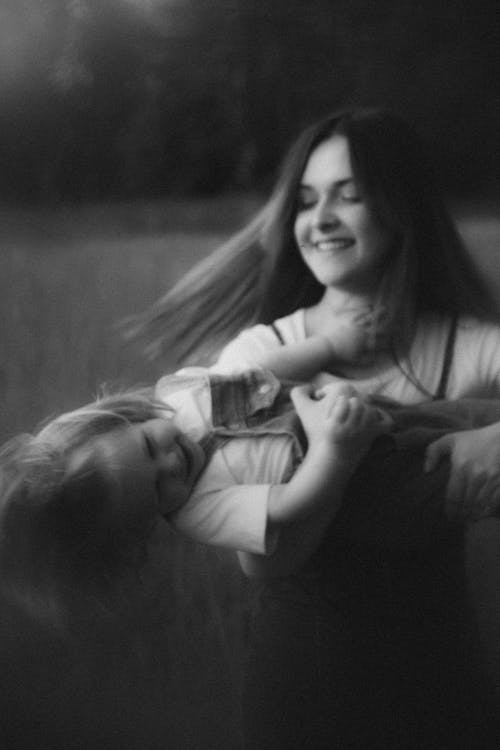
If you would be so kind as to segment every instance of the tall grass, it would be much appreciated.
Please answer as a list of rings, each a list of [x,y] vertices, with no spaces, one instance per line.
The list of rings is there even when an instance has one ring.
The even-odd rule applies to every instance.
[[[156,374],[132,352],[125,348],[115,328],[118,321],[131,312],[141,310],[159,295],[203,249],[211,248],[222,238],[218,235],[200,236],[172,232],[166,236],[140,236],[132,238],[72,238],[70,242],[47,247],[15,242],[5,243],[2,250],[0,312],[2,323],[0,346],[0,382],[3,398],[0,440],[18,431],[32,428],[35,422],[51,413],[70,408],[91,399],[98,385],[104,381],[127,384],[139,380],[151,382]]]
[[[0,665],[9,678],[0,680],[10,717],[9,744],[42,747],[41,733],[60,738],[61,748],[84,747],[156,748],[233,750],[239,746],[238,697],[248,615],[246,586],[232,553],[193,545],[166,529],[150,548],[150,561],[141,575],[140,594],[127,603],[129,635],[141,643],[137,654],[131,646],[98,664],[92,655],[70,653],[44,640],[36,629],[23,627],[4,616],[1,623]],[[63,215],[25,214],[3,216],[0,268],[0,380],[1,400],[0,441],[33,428],[40,420],[90,401],[101,383],[128,385],[153,381],[158,374],[124,345],[116,331],[117,321],[151,303],[196,259],[219,243],[242,215],[225,205],[217,228],[211,209],[173,207],[170,224],[155,210],[144,224],[144,208],[108,212],[96,220],[90,210]],[[183,211],[187,232],[176,227],[176,209]],[[89,633],[90,642],[99,634]]]

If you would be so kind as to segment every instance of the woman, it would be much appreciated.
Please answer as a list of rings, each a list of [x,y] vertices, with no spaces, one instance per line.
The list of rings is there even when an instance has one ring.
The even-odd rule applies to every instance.
[[[439,398],[500,397],[500,335],[492,305],[473,270],[436,187],[432,166],[413,131],[398,117],[381,110],[354,110],[329,117],[306,130],[292,147],[272,197],[250,226],[191,272],[138,323],[137,331],[148,331],[153,354],[164,349],[182,359],[200,348],[202,341],[211,351],[249,323],[258,323],[226,347],[218,361],[225,367],[258,361],[285,345],[294,357],[294,343],[321,337],[331,344],[331,362],[315,378],[320,383],[330,380],[352,381],[358,389],[413,403]],[[462,605],[455,564],[461,548],[453,537],[415,554],[379,553],[351,544],[344,547],[332,543],[333,528],[327,511],[282,532],[276,553],[269,558],[241,557],[244,571],[265,579],[247,673],[245,704],[248,748],[423,748],[490,747],[495,729],[489,715],[489,694],[474,702],[473,692],[489,688],[476,666],[474,634]],[[500,424],[450,435],[428,446],[425,462],[429,471],[445,456],[451,464],[448,492],[458,502],[498,492]],[[494,559],[499,545],[491,541],[498,531],[495,519],[467,529],[466,557],[477,548]],[[490,665],[499,656],[488,611],[496,584],[478,592]],[[317,359],[302,374],[307,379],[319,369]]]

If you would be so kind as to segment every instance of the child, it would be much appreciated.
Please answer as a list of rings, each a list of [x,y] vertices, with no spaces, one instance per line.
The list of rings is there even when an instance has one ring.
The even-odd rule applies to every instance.
[[[297,381],[339,357],[350,358],[340,335],[335,340],[317,337],[252,356],[255,369],[224,376],[222,367],[233,369],[233,363],[221,361],[219,372],[193,368],[159,380],[155,399],[145,392],[111,397],[55,419],[34,437],[26,437],[4,450],[2,532],[0,556],[5,571],[24,557],[12,551],[25,549],[24,559],[30,560],[30,550],[47,551],[42,565],[82,574],[99,576],[102,565],[111,572],[139,555],[153,527],[166,516],[176,528],[196,540],[259,555],[273,552],[279,528],[321,512],[323,526],[339,512],[345,487],[375,438],[391,430],[391,422],[385,412],[361,398],[351,386],[330,384],[317,390],[305,385],[290,391],[298,419],[276,377],[265,366],[281,377]],[[434,517],[443,518],[443,469],[421,485],[422,461],[414,461],[419,498],[411,494],[405,507],[400,500],[401,486],[385,471],[383,514],[390,506],[387,497],[390,492],[400,513],[423,507],[424,490],[430,483]],[[437,421],[423,406],[412,418],[438,429],[430,432],[432,437],[471,425],[470,418],[461,418],[454,404],[452,414],[438,415]],[[352,504],[357,534],[362,526],[374,539],[381,528],[373,514],[378,503]],[[408,415],[398,411],[399,431],[408,435]],[[392,543],[404,547],[405,535],[398,533]],[[390,455],[391,464],[401,465],[394,450]],[[41,575],[35,561],[34,572]]]
[[[178,427],[205,447],[209,460],[187,502],[168,519],[178,529],[197,540],[259,554],[268,552],[273,548],[274,530],[281,524],[299,520],[328,501],[333,516],[340,505],[344,486],[375,437],[389,430],[390,421],[382,411],[361,399],[352,388],[333,385],[314,392],[309,386],[292,388],[290,394],[296,413],[292,411],[285,391],[270,371],[250,370],[227,376],[200,368],[189,368],[159,380],[155,395],[173,409],[173,419]],[[307,453],[303,458],[306,437]]]
[[[205,443],[205,448],[180,430],[165,404],[143,392],[112,396],[52,420],[35,436],[23,436],[3,448],[0,562],[4,587],[11,584],[12,594],[20,600],[35,588],[43,599],[44,591],[65,596],[73,590],[78,597],[84,587],[105,586],[126,567],[137,565],[154,528],[167,516],[175,525],[198,540],[253,552],[270,552],[274,535],[281,525],[306,516],[315,506],[329,504],[333,516],[340,506],[343,488],[374,438],[388,430],[389,422],[381,412],[354,395],[340,395],[337,389],[325,390],[316,402],[307,397],[308,387],[294,389],[291,394],[309,444],[306,454],[292,477],[293,459],[301,459],[301,447],[290,431],[235,437],[235,431],[224,426],[217,438],[223,438],[226,474],[214,480],[209,467],[220,451]],[[231,379],[217,378],[219,396],[229,388],[238,398],[252,398],[255,390],[272,386],[265,400],[272,404],[277,383],[273,377],[258,373]],[[268,461],[256,480],[268,484],[236,485],[247,480],[253,448],[263,442]],[[244,468],[240,478],[233,453],[228,453],[233,441],[251,448],[237,454]],[[198,477],[205,489],[197,494]]]
[[[392,422],[382,410],[360,398],[352,388],[331,385],[315,391],[307,385],[291,390],[298,421],[272,372],[260,369],[229,376],[198,368],[160,379],[153,399],[147,391],[109,397],[53,420],[35,436],[23,436],[3,449],[1,545],[0,556],[4,571],[31,560],[33,549],[42,557],[44,566],[72,570],[67,554],[81,574],[98,576],[101,564],[111,570],[138,556],[153,527],[165,517],[180,531],[199,541],[257,554],[272,552],[278,527],[298,521],[322,506],[331,521],[340,509],[343,491],[374,438],[389,431]],[[434,438],[445,432],[470,426],[470,415],[460,416],[455,404],[451,413],[438,415],[437,421],[423,406],[415,416],[397,412],[400,433],[412,436],[411,419],[425,421]],[[375,523],[372,503],[356,516],[366,529]],[[442,510],[443,483],[429,478],[434,494]],[[280,372],[296,378],[299,371],[284,360]],[[308,354],[297,345],[294,352],[306,362]],[[397,485],[391,496],[399,500],[401,487]],[[421,463],[416,463],[421,494]],[[32,572],[42,575],[35,559]],[[280,351],[288,358],[290,347],[282,347]],[[426,443],[419,428],[419,444]]]
[[[321,400],[313,402],[306,397],[307,388],[294,389],[291,395],[307,437],[308,451],[298,471],[292,477],[293,459],[301,459],[302,448],[290,429],[252,436],[240,430],[243,420],[252,415],[234,414],[231,430],[224,424],[218,433],[226,467],[233,457],[226,454],[233,437],[240,443],[239,448],[264,442],[268,463],[253,485],[241,485],[238,465],[230,465],[232,487],[226,487],[227,478],[212,480],[207,467],[219,452],[201,445],[180,430],[181,409],[173,416],[165,403],[142,392],[109,397],[53,420],[34,436],[24,436],[3,448],[4,477],[2,523],[4,541],[15,532],[16,543],[33,544],[40,550],[52,542],[41,538],[52,531],[67,534],[66,544],[74,543],[82,550],[87,543],[103,552],[109,542],[117,557],[125,554],[130,542],[145,539],[151,526],[164,516],[174,517],[189,499],[192,507],[200,496],[196,489],[200,472],[204,493],[221,491],[219,499],[205,514],[216,510],[224,529],[214,534],[212,523],[202,524],[191,534],[199,540],[264,553],[268,532],[281,524],[303,517],[315,503],[325,502],[333,486],[342,488],[374,438],[388,429],[388,422],[380,411],[355,395],[343,396],[337,388],[323,391]],[[225,391],[252,398],[252,388],[270,388],[264,401],[271,406],[278,386],[273,376],[256,373],[226,381]],[[242,477],[247,477],[250,455],[244,449],[239,462],[246,462]],[[170,376],[180,395],[179,384],[187,385],[185,376]],[[189,534],[190,512],[177,524]],[[274,442],[279,446],[276,459],[268,453]],[[341,488],[329,502],[340,504]],[[219,397],[225,379],[217,378]],[[165,379],[156,392],[165,392]]]

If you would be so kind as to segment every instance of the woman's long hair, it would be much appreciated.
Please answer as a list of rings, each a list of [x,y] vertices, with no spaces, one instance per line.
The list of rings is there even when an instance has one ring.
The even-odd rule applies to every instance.
[[[275,188],[268,202],[248,226],[194,267],[170,290],[148,310],[126,322],[129,337],[140,341],[146,353],[152,360],[165,355],[171,365],[187,361],[210,361],[227,341],[245,327],[257,322],[268,323],[297,309],[318,302],[324,291],[303,261],[295,241],[293,232],[300,181],[311,153],[322,142],[335,135],[344,135],[348,140],[354,176],[374,214],[394,239],[393,250],[379,293],[381,303],[388,307],[394,333],[393,349],[397,351],[410,345],[418,315],[426,310],[452,316],[461,313],[490,314],[492,306],[451,219],[438,186],[433,167],[419,138],[402,118],[385,110],[360,108],[334,114],[308,127],[297,139],[285,159]]]

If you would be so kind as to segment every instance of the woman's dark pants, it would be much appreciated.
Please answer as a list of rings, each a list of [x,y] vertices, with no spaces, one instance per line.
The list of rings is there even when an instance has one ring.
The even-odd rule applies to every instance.
[[[493,750],[500,747],[500,741],[490,685],[482,675],[473,624],[465,604],[462,549],[462,539],[430,554],[384,558],[354,549],[339,549],[329,562],[330,576],[308,570],[300,576],[268,583],[261,592],[255,616],[253,637],[247,663],[243,707],[247,750],[334,750],[383,750]]]

